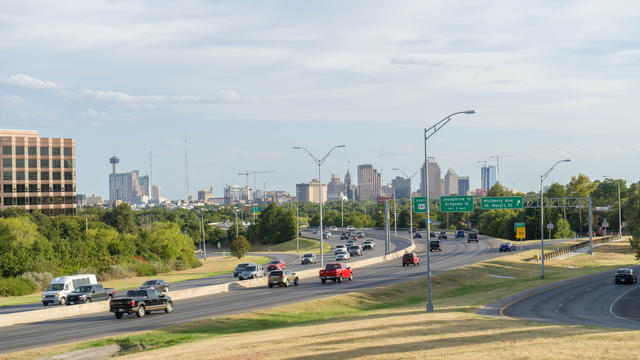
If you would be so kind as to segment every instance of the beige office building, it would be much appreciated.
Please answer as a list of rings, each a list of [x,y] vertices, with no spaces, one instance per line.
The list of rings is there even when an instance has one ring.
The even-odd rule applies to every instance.
[[[317,179],[313,179],[310,183],[306,183],[296,184],[296,197],[297,201],[301,202],[305,202],[320,203],[319,192],[319,188],[320,184]],[[322,199],[322,203],[325,203],[327,200],[327,184],[321,184]]]
[[[2,163],[2,176],[0,180],[0,187],[3,191],[0,195],[0,209],[4,210],[11,207],[18,207],[30,210],[41,210],[45,215],[53,216],[62,214],[69,215],[75,214],[76,208],[76,169],[75,140],[71,138],[41,138],[35,130],[0,130],[0,144]]]

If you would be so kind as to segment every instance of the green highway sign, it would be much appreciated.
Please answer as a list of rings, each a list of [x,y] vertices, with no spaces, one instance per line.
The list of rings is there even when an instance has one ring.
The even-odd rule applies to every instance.
[[[414,206],[414,212],[417,213],[426,213],[427,204],[426,197],[415,197],[413,198]]]
[[[254,206],[253,209],[252,213],[255,214],[261,214],[261,209],[262,211],[261,207],[257,206]]]
[[[514,232],[517,232],[517,229],[522,227],[523,228],[525,227],[525,223],[514,223]]]
[[[474,205],[473,196],[440,196],[440,212],[470,212],[474,210]]]
[[[483,197],[481,200],[481,210],[507,209],[523,209],[523,197],[516,196],[514,197]]]

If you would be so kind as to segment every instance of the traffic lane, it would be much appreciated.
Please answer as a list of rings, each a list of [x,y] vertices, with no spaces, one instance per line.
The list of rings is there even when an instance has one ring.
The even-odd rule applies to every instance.
[[[640,294],[640,287],[636,285],[623,285],[614,283],[614,276],[615,270],[586,276],[540,288],[515,299],[515,300],[501,308],[501,314],[508,317],[528,320],[577,325],[586,325],[628,329],[640,329],[640,325],[637,299],[634,295]]]
[[[174,312],[170,314],[156,314],[138,320],[135,316],[118,321],[111,313],[104,313],[80,316],[65,319],[18,325],[0,328],[0,351],[5,352],[48,345],[114,335],[163,327],[169,325],[216,316],[221,316],[267,308],[282,305],[392,284],[425,276],[426,266],[402,267],[401,258],[372,266],[354,269],[354,281],[350,282],[321,284],[318,278],[303,279],[298,287],[270,289],[266,287],[238,290],[220,294],[183,300],[175,302]],[[436,273],[457,266],[462,266],[475,261],[473,258],[484,259],[485,254],[481,248],[476,247],[475,251],[462,255],[452,252],[433,258],[432,272]]]

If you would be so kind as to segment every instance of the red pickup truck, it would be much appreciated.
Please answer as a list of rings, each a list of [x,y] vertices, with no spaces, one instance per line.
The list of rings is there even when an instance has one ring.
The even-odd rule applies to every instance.
[[[353,275],[351,267],[342,263],[333,263],[325,265],[325,269],[320,269],[320,280],[323,285],[327,280],[331,280],[334,282],[342,282],[343,279],[353,280]]]

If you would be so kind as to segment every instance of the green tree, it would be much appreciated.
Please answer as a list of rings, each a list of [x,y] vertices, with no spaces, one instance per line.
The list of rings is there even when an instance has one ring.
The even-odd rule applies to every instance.
[[[251,241],[255,243],[258,242],[264,244],[276,244],[288,241],[295,237],[296,231],[295,212],[284,207],[271,203],[263,209],[261,214],[258,219],[256,224],[251,226],[248,233]]]
[[[556,239],[570,238],[574,238],[575,234],[571,229],[570,225],[568,221],[562,218],[559,218],[556,222],[555,228],[554,230],[553,237]]]
[[[129,204],[124,203],[119,205],[114,209],[106,213],[105,214],[105,222],[116,229],[122,233],[129,233],[134,231],[136,227],[134,220],[133,210]]]
[[[244,236],[241,235],[234,237],[231,243],[230,250],[233,255],[240,259],[246,255],[250,250],[250,244]]]

